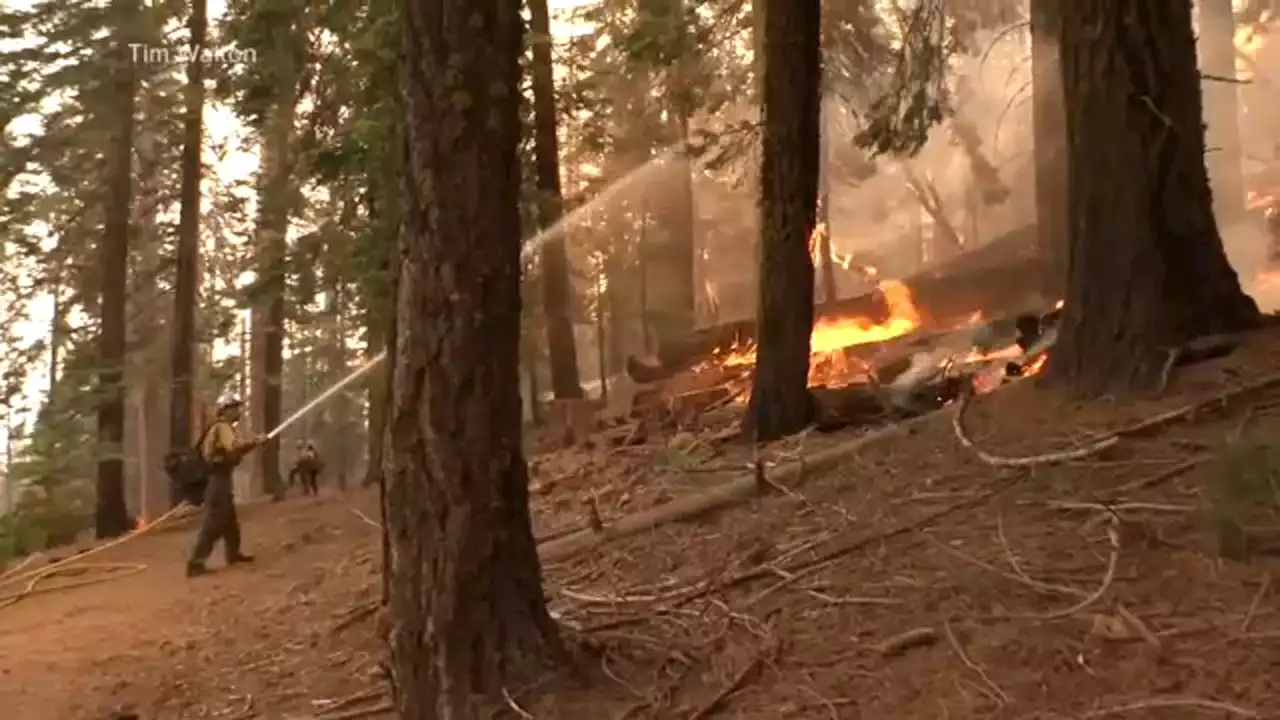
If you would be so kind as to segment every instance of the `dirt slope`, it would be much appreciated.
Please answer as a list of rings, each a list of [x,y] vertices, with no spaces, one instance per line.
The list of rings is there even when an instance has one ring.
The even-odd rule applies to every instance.
[[[1102,453],[1054,467],[998,468],[959,446],[947,413],[905,437],[864,448],[835,470],[694,523],[667,525],[546,567],[546,586],[556,612],[596,653],[586,686],[548,683],[556,692],[512,691],[523,712],[540,720],[560,718],[866,718],[870,720],[969,718],[1280,718],[1280,590],[1270,581],[1280,568],[1265,545],[1249,564],[1219,561],[1207,528],[1205,488],[1218,476],[1217,447],[1247,417],[1256,432],[1280,432],[1279,381],[1220,412],[1207,404],[1190,420],[1126,437]],[[41,595],[0,610],[0,689],[5,716],[31,720],[104,720],[115,707],[130,706],[144,719],[324,717],[325,701],[367,691],[377,703],[379,646],[373,616],[352,616],[377,596],[377,533],[342,500],[333,497],[252,507],[245,513],[246,534],[261,562],[189,583],[180,570],[191,531],[156,533],[94,557],[94,561],[147,563],[146,573],[97,585]],[[1160,414],[1280,372],[1280,339],[1272,333],[1223,361],[1178,373],[1165,396],[1143,402],[1079,405],[1024,384],[978,400],[968,419],[969,435],[988,453],[1023,457],[1082,445]],[[372,497],[354,497],[355,505],[369,513]]]

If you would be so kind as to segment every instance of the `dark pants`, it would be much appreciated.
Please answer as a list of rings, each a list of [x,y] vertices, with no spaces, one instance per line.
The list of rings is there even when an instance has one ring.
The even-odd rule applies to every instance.
[[[319,471],[313,468],[296,466],[290,470],[289,477],[289,485],[291,486],[296,482],[301,483],[303,494],[318,495],[318,481]]]
[[[211,554],[215,545],[219,540],[223,541],[226,558],[230,561],[240,556],[240,528],[235,506],[232,479],[231,474],[216,473],[211,476],[205,494],[201,527],[189,560],[193,564],[204,564]]]

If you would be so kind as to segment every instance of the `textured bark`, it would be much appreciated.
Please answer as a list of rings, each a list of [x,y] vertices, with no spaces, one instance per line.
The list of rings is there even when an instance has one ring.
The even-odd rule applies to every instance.
[[[126,361],[127,327],[126,323],[130,224],[133,197],[132,160],[135,126],[135,96],[137,83],[128,43],[118,43],[112,58],[110,97],[104,98],[110,114],[104,117],[105,124],[111,128],[108,156],[105,225],[99,251],[102,267],[102,282],[100,287],[99,388],[100,395],[97,420],[100,459],[97,468],[95,527],[98,538],[117,537],[130,530],[125,494],[125,474],[123,451],[126,393],[123,370]],[[133,36],[138,10],[135,0],[114,0],[111,6],[118,33],[125,37]]]
[[[1032,70],[1033,74],[1032,99],[1035,170],[1035,199],[1039,254],[1042,259],[1044,291],[1046,297],[1057,299],[1064,297],[1067,273],[1066,158],[1066,115],[1062,95],[1062,77],[1057,40],[1057,27],[1062,0],[1031,0]]]
[[[823,229],[818,239],[818,259],[821,273],[822,303],[828,305],[838,300],[838,290],[835,269],[834,251],[832,243],[832,229],[830,220],[831,188],[831,151],[832,127],[828,119],[827,110],[823,101],[820,120],[820,176],[818,214],[817,223]]]
[[[1203,86],[1207,150],[1206,160],[1213,190],[1213,204],[1217,219],[1225,226],[1244,220],[1245,196],[1241,149],[1239,88],[1236,82],[1236,49],[1234,37],[1236,27],[1232,0],[1199,0],[1200,45],[1200,70],[1206,77]]]
[[[815,224],[820,162],[820,0],[794,0],[767,4],[765,11],[765,50],[761,199],[761,259],[757,365],[744,434],[763,443],[800,430],[809,423],[814,408],[807,388],[814,299],[814,266],[807,242]]]
[[[410,0],[405,6],[404,92],[407,144],[404,196],[408,204],[400,257],[386,509],[392,549],[390,652],[398,716],[418,720],[469,720],[484,716],[481,707],[562,658],[559,631],[547,611],[528,507],[527,470],[522,453],[518,362],[521,312],[519,185],[519,59],[523,49],[520,4],[506,0]]]
[[[539,193],[539,226],[546,228],[557,222],[562,214],[563,200],[561,191],[552,41],[547,0],[529,0],[532,55],[534,110],[534,142],[537,189]],[[584,397],[580,381],[572,314],[573,298],[569,264],[563,234],[557,234],[548,239],[540,249],[542,290],[550,365],[552,391],[557,399],[574,399]]]
[[[294,48],[299,30],[295,25],[300,8],[290,13],[273,13],[271,17],[280,25],[271,28],[278,41],[269,59],[272,65],[272,101],[263,132],[261,170],[259,176],[260,205],[256,242],[263,297],[255,315],[255,336],[259,336],[260,363],[255,374],[254,407],[257,413],[255,430],[266,433],[277,427],[282,419],[282,385],[287,249],[286,240],[295,185],[292,176],[291,144],[298,99],[298,81],[300,70]],[[278,437],[264,445],[256,454],[259,477],[265,494],[279,497],[284,490],[280,469],[280,441]]]
[[[207,34],[207,0],[193,0],[187,24],[191,59],[187,65],[187,86],[185,92],[184,145],[181,166],[181,198],[176,265],[171,363],[172,382],[169,407],[169,446],[176,450],[189,447],[194,441],[191,422],[193,399],[192,381],[194,372],[199,271],[199,221],[201,206],[202,153],[203,149],[204,66],[202,60]],[[180,500],[177,484],[171,484],[170,503],[175,506]]]
[[[1079,0],[1063,4],[1059,32],[1068,131],[1070,263],[1065,313],[1060,336],[1049,363],[1050,377],[1085,395],[1148,389],[1157,385],[1170,350],[1202,335],[1240,331],[1258,325],[1257,305],[1242,292],[1236,275],[1227,260],[1213,215],[1205,163],[1200,83],[1197,69],[1190,0],[1149,3],[1138,0]]]

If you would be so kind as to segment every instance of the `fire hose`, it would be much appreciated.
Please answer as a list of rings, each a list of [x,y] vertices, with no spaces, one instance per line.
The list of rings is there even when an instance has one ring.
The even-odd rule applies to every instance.
[[[0,575],[0,592],[6,587],[27,581],[23,589],[0,593],[0,609],[11,606],[21,600],[35,595],[67,589],[86,586],[130,576],[145,571],[148,566],[140,563],[83,563],[85,559],[110,548],[117,547],[156,529],[172,519],[181,511],[189,507],[187,503],[182,503],[147,525],[127,534],[79,554],[70,556],[44,566],[23,572],[23,568],[32,563],[30,559]],[[70,576],[85,575],[87,570],[88,576],[55,585],[41,586],[41,583],[60,576]]]
[[[130,563],[83,563],[85,558],[134,539],[161,526],[190,505],[181,503],[151,523],[130,533],[87,551],[26,572],[21,571],[31,563],[31,558],[0,576],[0,589],[26,580],[26,586],[21,590],[0,594],[0,610],[33,595],[95,584],[136,574],[146,570],[146,564]],[[387,353],[383,351],[323,393],[305,405],[267,434],[269,440],[278,437],[282,431],[348,385],[369,372],[386,359]],[[98,574],[51,586],[40,587],[40,583],[61,575],[81,575],[86,571],[97,571]],[[379,526],[357,510],[364,520],[374,526]]]

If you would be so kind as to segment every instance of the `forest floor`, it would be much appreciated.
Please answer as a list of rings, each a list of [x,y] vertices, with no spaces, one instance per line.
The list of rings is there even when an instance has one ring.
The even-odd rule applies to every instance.
[[[965,421],[970,439],[990,455],[1027,457],[1094,443],[1119,431],[1121,439],[1098,454],[1056,465],[1002,463],[961,446],[948,411],[912,425],[911,433],[867,445],[841,463],[699,520],[667,524],[545,563],[545,584],[556,616],[595,650],[590,682],[512,688],[510,717],[557,718],[927,719],[992,718],[1280,718],[1280,589],[1271,581],[1280,569],[1264,532],[1276,519],[1258,516],[1255,553],[1249,563],[1219,560],[1212,520],[1215,489],[1238,470],[1223,447],[1232,434],[1262,437],[1280,432],[1280,382],[1255,384],[1280,372],[1280,332],[1258,334],[1229,357],[1177,371],[1163,395],[1143,401],[1076,404],[1025,381],[974,401]],[[192,525],[158,530],[96,555],[90,561],[147,565],[134,576],[28,597],[0,609],[0,696],[4,717],[22,720],[104,720],[125,709],[144,720],[391,717],[369,710],[384,702],[378,634],[379,552],[375,496],[356,493],[246,506],[241,521],[257,563],[189,581],[181,573]],[[538,496],[540,527],[578,525],[578,503],[551,487]],[[1201,409],[1187,418],[1153,427],[1150,419],[1191,404]],[[645,494],[645,478],[629,477],[630,495]],[[1209,402],[1243,386],[1230,402]]]

